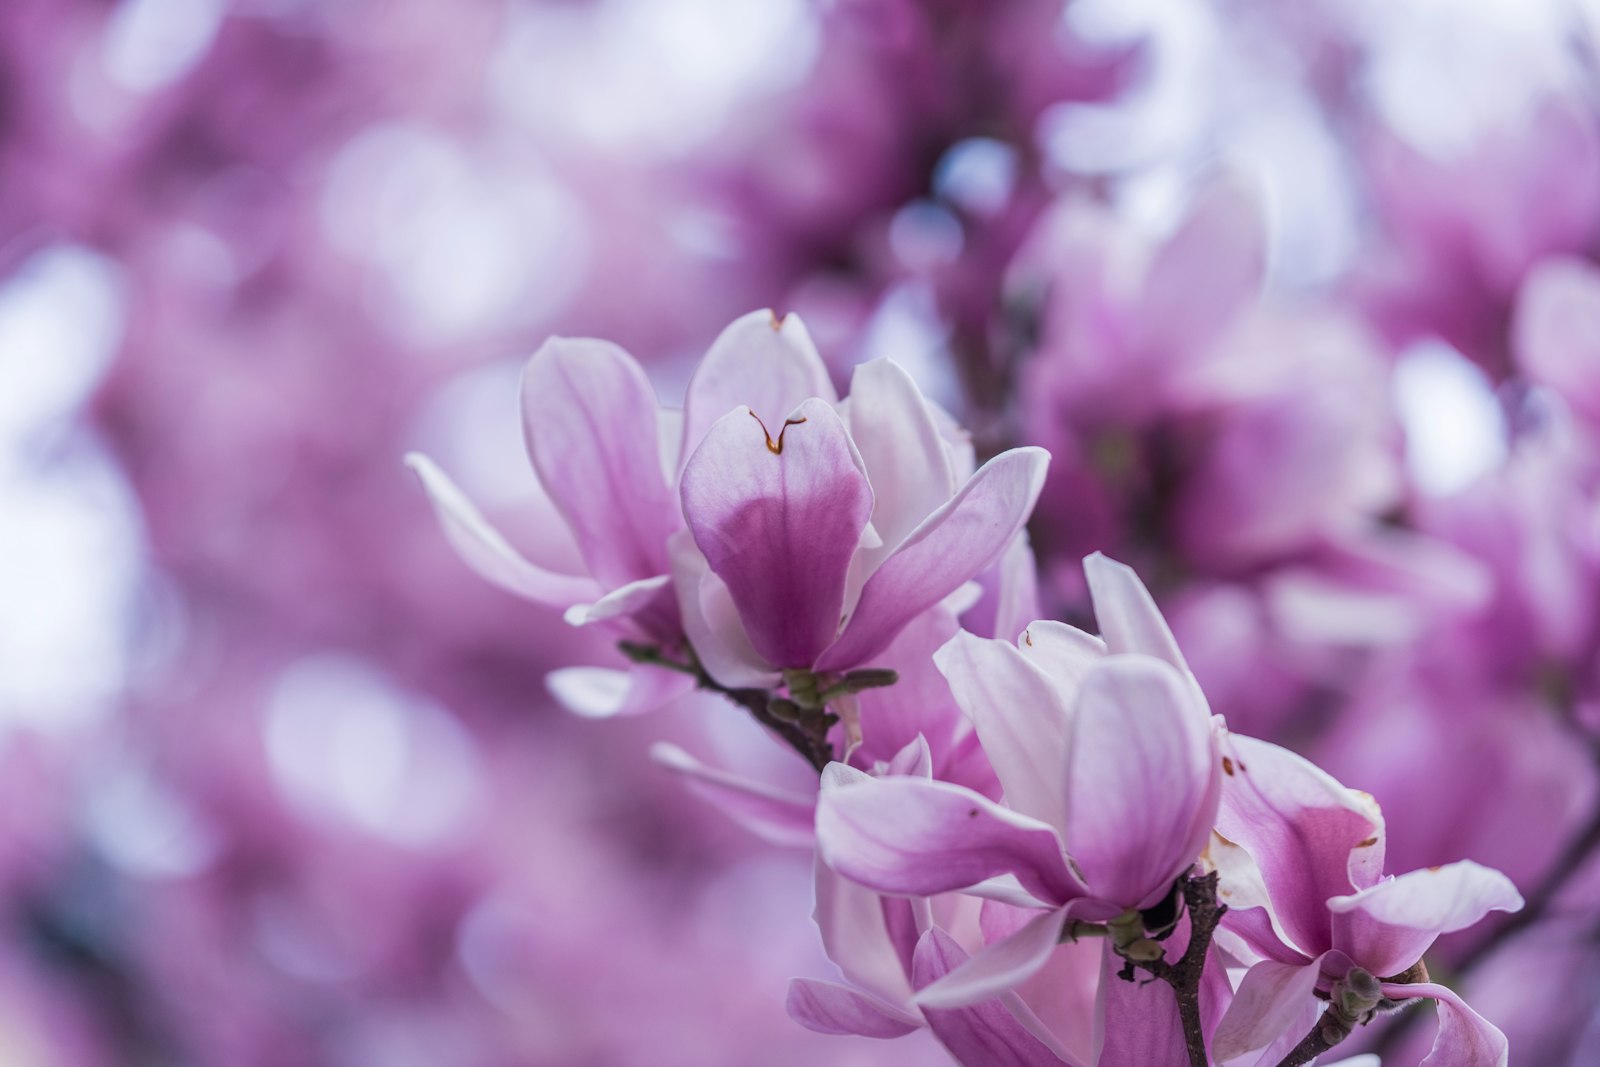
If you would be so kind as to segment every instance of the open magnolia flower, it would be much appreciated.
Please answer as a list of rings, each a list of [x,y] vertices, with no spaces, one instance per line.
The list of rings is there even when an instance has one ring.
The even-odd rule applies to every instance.
[[[1036,501],[1049,457],[1041,448],[1011,449],[973,472],[970,445],[948,417],[927,401],[905,371],[885,359],[856,368],[849,401],[841,402],[800,319],[762,311],[737,319],[716,341],[691,377],[682,414],[661,408],[641,367],[622,349],[602,341],[553,338],[529,361],[522,389],[525,437],[534,469],[582,556],[587,574],[556,573],[519,555],[427,458],[411,457],[452,542],[479,574],[520,595],[562,608],[575,625],[605,624],[620,637],[677,655],[687,652],[722,686],[764,688],[843,674],[881,653],[907,624],[995,564],[1017,536]],[[663,696],[659,677],[636,685],[614,710],[642,710]]]
[[[1121,924],[1125,949],[1147,934],[1139,915],[1171,899],[1176,881],[1195,863],[1211,831],[1221,786],[1215,727],[1180,659],[1150,596],[1128,569],[1096,555],[1087,562],[1106,641],[1052,621],[1031,624],[1016,645],[959,634],[937,658],[975,729],[1004,789],[1004,806],[951,783],[902,778],[873,780],[838,766],[828,769],[818,810],[818,842],[823,860],[853,880],[885,893],[923,895],[963,890],[1042,910],[1041,914],[918,994],[920,1004],[947,1007],[983,1000],[1020,983],[1045,964],[1071,921]]]
[[[1437,1001],[1439,1033],[1423,1067],[1502,1067],[1507,1061],[1506,1038],[1446,987],[1430,982],[1421,957],[1439,935],[1472,926],[1492,911],[1517,911],[1524,902],[1511,881],[1499,872],[1468,861],[1384,877],[1385,821],[1371,797],[1347,789],[1303,758],[1267,742],[1232,735],[1227,741],[1223,801],[1210,857],[1219,870],[1230,911],[1224,923],[1260,958],[1248,971],[1215,1037],[1215,1055],[1226,1060],[1266,1049],[1256,1062],[1272,1066],[1318,1022],[1334,1041],[1380,1012],[1421,997]]]

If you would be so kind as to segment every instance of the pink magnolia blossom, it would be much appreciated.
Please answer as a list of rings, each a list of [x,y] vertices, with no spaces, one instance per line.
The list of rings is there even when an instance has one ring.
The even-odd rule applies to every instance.
[[[917,996],[923,1007],[952,1007],[984,1000],[1025,980],[1048,962],[1069,920],[1103,922],[1157,905],[1170,896],[1175,880],[1192,866],[1210,832],[1220,787],[1215,734],[1205,706],[1147,592],[1122,565],[1094,556],[1087,564],[1107,638],[1103,641],[1058,623],[1034,623],[1016,645],[960,635],[940,652],[939,663],[976,728],[1005,792],[1006,806],[952,783],[906,778],[867,779],[835,767],[827,775],[818,814],[818,841],[823,860],[847,877],[884,893],[920,896],[963,890],[1043,911]]]
[[[1473,925],[1491,911],[1516,911],[1523,900],[1504,874],[1469,861],[1383,877],[1385,834],[1383,817],[1369,796],[1349,790],[1302,758],[1270,743],[1233,735],[1226,744],[1226,779],[1210,858],[1221,873],[1221,895],[1231,906],[1225,924],[1257,959],[1244,978],[1215,1038],[1215,1055],[1227,1060],[1264,1049],[1259,1062],[1272,1065],[1318,1021],[1328,998],[1330,1017],[1347,1032],[1376,1012],[1419,997],[1438,1002],[1440,1030],[1424,1067],[1504,1067],[1507,1047],[1502,1034],[1445,987],[1428,981],[1420,959],[1439,935]]]

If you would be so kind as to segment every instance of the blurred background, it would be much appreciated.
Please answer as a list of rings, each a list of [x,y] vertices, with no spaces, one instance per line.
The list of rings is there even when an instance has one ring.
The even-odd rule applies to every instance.
[[[450,553],[400,456],[428,451],[499,521],[538,538],[515,398],[520,363],[549,334],[606,336],[644,361],[668,403],[721,326],[754,307],[801,313],[842,384],[856,361],[892,355],[973,431],[981,452],[1039,442],[1057,457],[1033,532],[1051,615],[1090,625],[1077,561],[1096,548],[1136,565],[1155,588],[1216,708],[1237,728],[1292,745],[1385,804],[1392,871],[1468,857],[1506,869],[1533,904],[1520,920],[1446,940],[1431,965],[1510,1035],[1521,1067],[1580,1067],[1600,1036],[1600,880],[1595,864],[1600,676],[1600,9],[1554,0],[450,0],[5,0],[0,5],[0,1064],[4,1067],[455,1067],[941,1063],[931,1042],[819,1038],[785,1018],[785,979],[829,973],[812,926],[808,853],[756,841],[650,761],[649,743],[665,738],[710,761],[744,759],[765,742],[735,709],[695,697],[648,719],[580,721],[546,695],[549,669],[616,661],[613,650],[475,579]],[[1382,1040],[1386,1064],[1415,1064],[1425,1025]]]

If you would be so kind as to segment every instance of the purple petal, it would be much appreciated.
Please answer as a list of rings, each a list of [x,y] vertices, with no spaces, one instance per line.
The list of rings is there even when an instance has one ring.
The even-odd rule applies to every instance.
[[[413,453],[406,457],[406,462],[418,476],[449,542],[467,565],[481,577],[507,591],[537,602],[565,608],[571,604],[596,599],[602,592],[600,586],[590,577],[556,573],[537,566],[524,558],[494,529],[447,475],[424,455]]]
[[[994,621],[987,635],[1006,640],[1014,640],[1030,622],[1040,617],[1040,601],[1038,585],[1038,567],[1025,529],[1018,533],[1002,555],[998,568],[997,585],[997,601]]]
[[[927,518],[869,578],[842,637],[818,662],[819,669],[841,671],[860,665],[879,653],[912,618],[935,605],[995,562],[1026,521],[1041,488],[1049,456],[1040,448],[1019,448],[1004,453],[985,464],[952,499]]]
[[[552,338],[534,355],[523,375],[522,394],[524,431],[532,463],[549,495],[568,524],[595,578],[607,589],[668,572],[667,539],[682,525],[680,511],[666,480],[659,447],[656,398],[647,377],[630,356],[616,345],[597,340]]]
[[[1197,860],[1208,839],[1217,801],[1218,760],[1209,717],[1195,704],[1190,683],[1169,665],[1147,656],[1108,656],[1085,677],[1073,714],[1068,767],[1068,849],[1094,897],[1125,907],[1147,908],[1166,896],[1176,878]]]
[[[884,1002],[838,984],[800,978],[790,979],[786,1005],[790,1017],[806,1028],[823,1034],[854,1035],[876,1038],[891,1038],[903,1036],[921,1028],[921,1020]]]
[[[1235,734],[1227,737],[1222,798],[1216,826],[1218,833],[1247,851],[1258,867],[1272,902],[1273,915],[1295,948],[1309,957],[1332,948],[1331,920],[1327,900],[1354,891],[1351,870],[1365,852],[1382,848],[1383,822],[1371,799],[1348,789],[1304,759],[1276,745]]]
[[[970,1007],[951,1009],[924,1009],[924,1015],[930,1028],[958,1063],[971,1067],[1053,1067],[1071,1060],[1055,1051],[1025,1026],[1005,1000],[996,999]],[[935,927],[925,934],[916,951],[913,975],[914,984],[924,988],[963,964],[967,955],[947,933]]]
[[[809,668],[837,636],[848,573],[872,508],[872,492],[841,421],[827,402],[815,399],[802,403],[784,423],[767,427],[746,407],[730,413],[715,423],[684,469],[682,482],[684,512],[695,541],[713,571],[726,583],[755,651],[779,668]]]
[[[892,552],[920,523],[952,497],[957,487],[940,432],[918,386],[900,366],[884,358],[857,366],[852,377],[849,404],[849,428],[873,487],[875,503],[871,521],[884,543],[880,558]]]
[[[1186,674],[1189,669],[1172,633],[1149,591],[1131,568],[1097,552],[1084,559],[1084,568],[1090,590],[1097,622],[1108,651],[1115,654],[1134,653],[1157,657]]]
[[[1523,906],[1523,898],[1506,875],[1471,861],[1462,861],[1446,866],[1413,871],[1352,894],[1332,898],[1326,903],[1333,916],[1334,944],[1359,965],[1377,975],[1399,974],[1416,962],[1439,935],[1473,926],[1491,911],[1515,912]]]
[[[799,316],[789,315],[780,320],[771,310],[748,313],[731,323],[714,342],[692,376],[685,396],[682,456],[686,462],[715,423],[737,407],[748,407],[775,432],[785,417],[808,398],[817,397],[834,404],[838,398],[824,364]]]
[[[1151,979],[1140,971],[1133,981],[1125,981],[1117,975],[1123,963],[1107,945],[1103,951],[1101,990],[1103,1021],[1099,1028],[1102,1038],[1096,1067],[1179,1067],[1190,1062],[1175,993],[1166,982]]]
[[[1464,1003],[1452,990],[1438,984],[1421,983],[1417,984],[1384,984],[1381,989],[1386,997],[1396,1000],[1424,997],[1435,1000],[1438,1013],[1438,1030],[1432,1050],[1418,1067],[1506,1067],[1509,1059],[1509,1045],[1503,1033]]]
[[[1025,889],[1039,899],[1059,904],[1080,894],[1066,868],[1057,833],[1046,824],[1012,812],[967,789],[942,782],[911,778],[863,779],[841,787],[826,779],[817,810],[818,848],[825,862],[848,878],[885,893],[924,896],[965,888],[1004,873],[1015,873]]]
[[[663,766],[685,777],[691,789],[736,822],[764,840],[776,845],[809,849],[814,845],[815,798],[781,790],[702,763],[677,746],[667,742],[658,742],[650,748],[650,757]]]
[[[1319,975],[1319,965],[1315,962],[1308,965],[1264,961],[1253,965],[1245,975],[1213,1038],[1212,1052],[1217,1060],[1224,1061],[1267,1047],[1302,1020],[1307,1006],[1316,1007],[1314,994]],[[1303,1031],[1293,1035],[1296,1042],[1303,1036]]]
[[[669,543],[673,583],[678,595],[678,605],[684,632],[701,665],[715,681],[732,688],[771,688],[779,683],[781,675],[754,650],[725,583],[711,572],[688,531],[680,531]]]
[[[1007,641],[981,639],[963,630],[935,655],[935,662],[949,682],[953,696],[972,721],[1012,809],[1065,830],[1066,783],[1070,713],[1055,685]]]
[[[1060,942],[1061,931],[1067,916],[1067,908],[1058,908],[1037,915],[1009,936],[988,945],[937,980],[921,988],[914,1000],[923,1008],[949,1008],[971,1005],[994,997],[1015,987],[1040,970],[1048,961]]]

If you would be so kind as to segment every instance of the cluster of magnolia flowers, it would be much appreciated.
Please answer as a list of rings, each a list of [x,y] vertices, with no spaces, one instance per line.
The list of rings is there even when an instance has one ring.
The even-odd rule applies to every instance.
[[[787,1003],[794,1020],[815,1031],[892,1039],[925,1028],[962,1064],[1297,1065],[1313,1062],[1379,1015],[1432,999],[1439,1028],[1425,1067],[1491,1067],[1508,1062],[1504,1035],[1428,974],[1421,958],[1437,937],[1523,904],[1510,879],[1471,860],[1397,875],[1385,874],[1385,821],[1375,802],[1287,749],[1232,732],[1210,707],[1150,594],[1131,569],[1096,553],[1084,563],[1100,635],[1037,617],[1038,596],[1025,527],[1045,482],[1048,453],[1023,446],[978,464],[969,437],[898,365],[883,359],[855,368],[848,397],[840,398],[801,321],[760,312],[736,320],[713,345],[691,378],[682,412],[661,406],[643,370],[619,347],[595,340],[552,339],[529,362],[521,389],[527,446],[541,485],[572,534],[565,562],[520,554],[429,459],[411,457],[452,543],[482,577],[614,636],[628,669],[572,667],[550,676],[554,694],[588,715],[644,713],[699,687],[731,699],[821,773],[813,796],[777,789],[739,767],[711,767],[666,744],[654,754],[730,815],[772,841],[816,843],[815,923],[844,982],[794,978]]]

